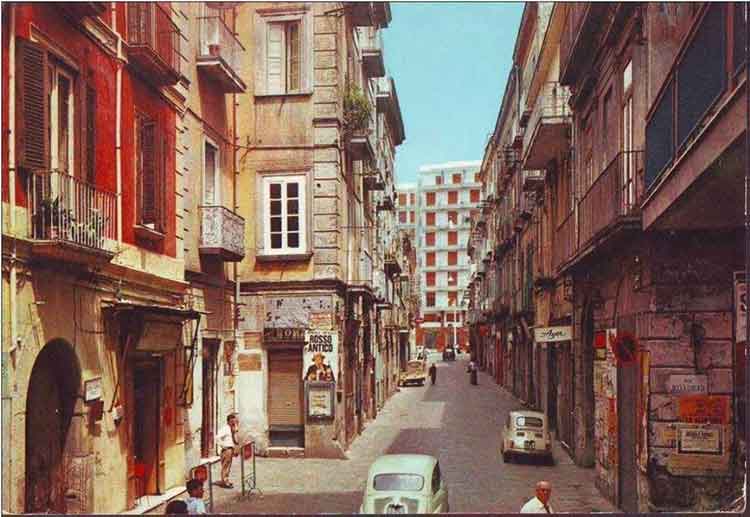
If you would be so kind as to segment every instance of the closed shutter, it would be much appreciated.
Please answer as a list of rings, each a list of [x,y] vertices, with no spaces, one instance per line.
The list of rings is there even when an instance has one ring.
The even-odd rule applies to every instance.
[[[300,27],[299,23],[289,23],[287,32],[288,50],[289,54],[288,59],[289,77],[287,87],[288,85],[288,91],[300,91]]]
[[[156,171],[156,126],[154,122],[145,120],[141,122],[139,130],[139,143],[140,147],[139,152],[139,183],[140,187],[139,198],[140,202],[139,215],[141,224],[153,224],[155,220]]]
[[[95,131],[96,109],[96,91],[92,84],[87,84],[85,88],[84,117],[84,130],[85,134],[82,140],[85,146],[84,152],[82,154],[85,160],[84,171],[86,181],[93,185],[95,181]]]
[[[266,93],[273,94],[284,93],[284,82],[286,74],[284,64],[285,37],[284,24],[276,23],[268,24],[266,52]]]
[[[47,53],[42,47],[27,40],[19,39],[18,44],[17,68],[16,72],[17,88],[16,147],[17,167],[26,170],[46,169],[49,165],[49,94],[48,57]]]
[[[294,351],[285,351],[273,352],[269,354],[269,426],[303,426],[302,373],[302,354],[300,349]]]

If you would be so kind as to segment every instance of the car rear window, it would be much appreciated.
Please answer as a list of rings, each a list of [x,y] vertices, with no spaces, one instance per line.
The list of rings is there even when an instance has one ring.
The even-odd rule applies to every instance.
[[[379,474],[374,477],[373,488],[379,491],[421,491],[424,485],[424,477],[414,474]]]
[[[543,419],[535,417],[519,416],[516,420],[516,427],[532,427],[543,428]]]

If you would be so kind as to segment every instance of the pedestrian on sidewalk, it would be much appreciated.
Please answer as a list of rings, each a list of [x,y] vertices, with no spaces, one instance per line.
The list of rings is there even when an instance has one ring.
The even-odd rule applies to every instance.
[[[436,367],[434,361],[429,368],[429,373],[431,380],[431,384],[434,385],[436,381]]]
[[[204,490],[203,485],[203,481],[193,478],[187,482],[186,486],[189,496],[186,500],[187,509],[187,513],[192,514],[206,514],[206,508],[203,499]]]
[[[472,385],[478,385],[478,376],[476,363],[474,361],[470,361],[467,372],[468,371],[470,374],[470,381]]]
[[[549,503],[551,492],[551,484],[547,481],[539,481],[536,485],[536,496],[527,502],[521,509],[520,513],[554,513]]]
[[[227,416],[227,424],[220,429],[217,434],[217,442],[220,450],[221,464],[221,485],[225,488],[234,488],[230,480],[231,467],[234,456],[238,454],[237,443],[237,435],[239,423],[237,415],[232,413]]]

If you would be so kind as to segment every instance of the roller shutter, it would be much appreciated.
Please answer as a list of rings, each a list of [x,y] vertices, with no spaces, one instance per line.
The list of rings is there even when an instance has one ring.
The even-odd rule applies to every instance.
[[[302,354],[300,350],[294,351],[278,351],[269,353],[269,426],[303,426]]]

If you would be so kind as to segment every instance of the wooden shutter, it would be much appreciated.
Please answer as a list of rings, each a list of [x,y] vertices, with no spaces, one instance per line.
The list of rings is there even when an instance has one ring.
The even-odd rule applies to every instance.
[[[82,141],[85,148],[81,155],[84,160],[84,176],[87,182],[93,185],[95,181],[95,154],[96,140],[95,136],[96,118],[96,91],[92,84],[88,83],[85,88],[84,115],[84,133]]]
[[[29,170],[45,169],[49,168],[49,98],[48,53],[40,46],[25,39],[19,39],[17,43],[18,54],[16,76],[17,83],[16,148],[17,168]]]
[[[284,86],[285,72],[284,67],[285,61],[284,59],[285,41],[284,25],[277,23],[270,23],[267,27],[266,62],[266,93],[271,94],[284,93]]]
[[[152,121],[146,120],[142,120],[139,130],[140,177],[139,181],[140,187],[140,211],[139,215],[141,224],[153,224],[156,219],[156,202],[155,198],[157,185],[156,184],[157,166],[156,155],[157,151],[156,140],[156,124]]]
[[[167,209],[166,205],[167,197],[167,176],[172,162],[170,159],[174,152],[175,146],[173,133],[164,132],[158,131],[156,141],[158,150],[156,176],[155,209],[155,221],[157,230],[166,234],[167,222]]]
[[[300,79],[300,25],[297,21],[287,24],[287,44],[286,49],[288,52],[288,76],[287,91],[300,91],[301,88]]]
[[[301,350],[273,352],[269,354],[269,426],[303,426],[302,379],[302,355]]]

